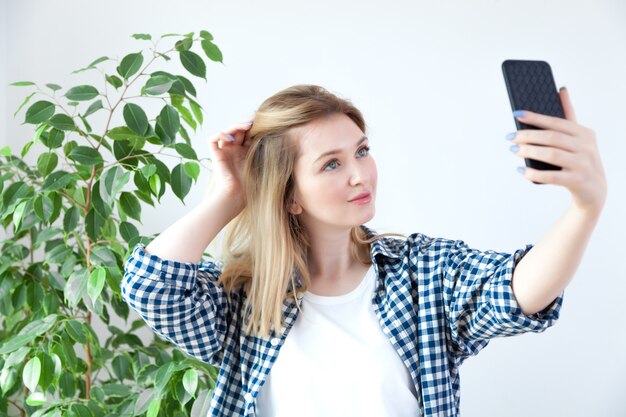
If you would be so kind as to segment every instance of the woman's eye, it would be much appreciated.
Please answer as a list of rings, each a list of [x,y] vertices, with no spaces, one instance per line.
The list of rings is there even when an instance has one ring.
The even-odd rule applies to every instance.
[[[361,153],[361,157],[362,157],[366,156],[370,149],[370,147],[368,146],[364,146],[357,151],[357,153]],[[329,163],[325,165],[324,170],[326,171],[330,171],[326,168],[332,167],[331,168],[330,170],[335,170],[334,169],[337,163],[337,160],[333,160],[329,162]],[[335,166],[332,165],[334,164]]]
[[[334,160],[330,162],[325,166],[324,170],[328,171],[328,169],[327,168],[332,166],[334,164],[336,165],[337,162]],[[332,167],[333,169],[335,168],[333,167]]]

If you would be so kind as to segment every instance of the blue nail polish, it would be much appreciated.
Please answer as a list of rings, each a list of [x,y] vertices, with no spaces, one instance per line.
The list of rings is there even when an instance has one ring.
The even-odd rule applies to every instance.
[[[228,133],[226,134],[231,141],[235,141],[235,138],[230,134]]]
[[[516,118],[524,118],[526,115],[524,111],[522,110],[517,110],[513,112],[513,116]]]
[[[521,174],[524,174],[526,169],[525,167],[519,166],[521,167],[517,167],[517,171]]]
[[[510,151],[513,152],[517,152],[519,150],[519,146],[515,144],[510,147]]]
[[[517,133],[518,132],[513,132],[506,135],[506,140],[510,140],[509,141],[514,139]]]

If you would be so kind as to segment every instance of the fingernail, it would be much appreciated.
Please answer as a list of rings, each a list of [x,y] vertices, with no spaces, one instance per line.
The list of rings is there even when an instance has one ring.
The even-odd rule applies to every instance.
[[[232,141],[235,141],[235,138],[230,134],[228,133],[226,134],[228,138]]]
[[[510,140],[509,141],[514,139],[516,135],[517,132],[513,132],[506,135],[506,140]]]
[[[245,124],[251,125],[254,123],[251,121],[247,121],[242,124]]]
[[[564,90],[567,90],[565,86],[562,86],[559,90],[560,92]]]
[[[513,116],[516,118],[524,118],[526,115],[524,111],[520,110],[517,110],[513,112]]]
[[[526,169],[525,167],[519,166],[521,167],[517,167],[517,171],[521,174],[524,174]]]
[[[517,152],[519,150],[519,146],[515,144],[510,147],[510,151],[513,152]]]

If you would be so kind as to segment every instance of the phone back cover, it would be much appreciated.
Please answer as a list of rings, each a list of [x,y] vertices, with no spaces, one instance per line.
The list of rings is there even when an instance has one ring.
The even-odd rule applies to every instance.
[[[544,61],[516,60],[507,60],[502,63],[503,73],[511,105],[513,110],[529,110],[534,112],[556,117],[565,118],[560,99],[549,64]],[[525,124],[516,119],[515,120],[518,130],[523,129],[537,129],[537,127]]]

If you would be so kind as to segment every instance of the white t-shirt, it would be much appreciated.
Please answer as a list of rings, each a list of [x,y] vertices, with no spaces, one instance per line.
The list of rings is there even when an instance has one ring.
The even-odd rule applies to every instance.
[[[339,416],[413,417],[420,416],[417,394],[409,372],[396,351],[381,329],[371,301],[376,283],[375,268],[371,266],[359,286],[350,292],[340,296],[322,296],[305,292],[302,300],[302,309],[289,333],[269,374],[257,397],[256,409],[258,417],[328,417]]]

